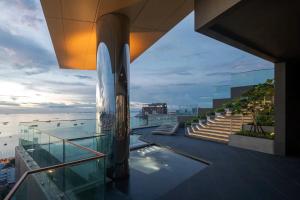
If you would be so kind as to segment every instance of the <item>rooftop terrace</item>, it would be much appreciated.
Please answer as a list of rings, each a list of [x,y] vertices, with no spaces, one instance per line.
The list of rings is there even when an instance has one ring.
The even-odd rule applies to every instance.
[[[194,175],[160,197],[159,199],[226,199],[297,199],[300,194],[300,159],[298,158],[276,156],[232,147],[222,144],[206,141],[189,138],[184,136],[184,128],[179,130],[176,136],[166,136],[152,135],[150,130],[144,129],[137,132],[144,134],[141,139],[149,142],[169,147],[177,151],[199,158],[203,159],[211,163],[208,167]]]

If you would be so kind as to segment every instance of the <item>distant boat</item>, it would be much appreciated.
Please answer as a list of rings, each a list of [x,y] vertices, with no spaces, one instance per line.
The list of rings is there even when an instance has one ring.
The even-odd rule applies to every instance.
[[[29,128],[39,127],[38,126],[38,125],[30,125]]]
[[[60,127],[60,123],[57,123],[57,127]]]
[[[3,122],[3,125],[6,125],[10,122]]]
[[[77,126],[77,123],[75,123],[74,126]]]
[[[82,125],[85,123],[82,123],[84,122],[80,123]]]

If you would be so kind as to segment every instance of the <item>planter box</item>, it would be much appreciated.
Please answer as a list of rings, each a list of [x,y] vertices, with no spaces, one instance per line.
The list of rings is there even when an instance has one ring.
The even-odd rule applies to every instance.
[[[253,137],[238,135],[232,134],[234,135],[230,135],[229,141],[229,145],[232,146],[247,149],[261,152],[270,154],[274,154],[274,141],[269,139]]]
[[[274,126],[261,126],[264,132],[274,132]],[[250,131],[252,125],[243,125],[243,130],[248,131]]]

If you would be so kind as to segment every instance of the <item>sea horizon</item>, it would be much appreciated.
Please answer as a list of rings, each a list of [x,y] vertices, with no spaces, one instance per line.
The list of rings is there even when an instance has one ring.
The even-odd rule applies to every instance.
[[[20,132],[20,123],[24,122],[60,120],[69,120],[92,119],[96,119],[96,112],[91,112],[87,111],[85,112],[64,112],[42,113],[1,113],[0,116],[0,159],[8,157],[14,157],[14,148],[18,145]],[[139,111],[139,109],[135,108],[130,110],[131,118],[133,118]]]

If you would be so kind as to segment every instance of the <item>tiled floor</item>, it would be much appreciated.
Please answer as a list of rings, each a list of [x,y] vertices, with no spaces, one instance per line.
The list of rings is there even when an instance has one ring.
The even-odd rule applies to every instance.
[[[181,183],[171,190],[159,197],[159,199],[202,199],[206,200],[211,199],[237,199],[242,200],[251,199],[255,200],[262,199],[300,199],[300,158],[281,157],[232,147],[222,144],[206,141],[188,138],[183,135],[184,129],[179,129],[177,136],[166,136],[152,135],[150,130],[143,129],[141,133],[143,139],[149,142],[167,146],[179,151],[192,155],[211,162],[211,165]],[[159,182],[152,184],[161,184]]]

